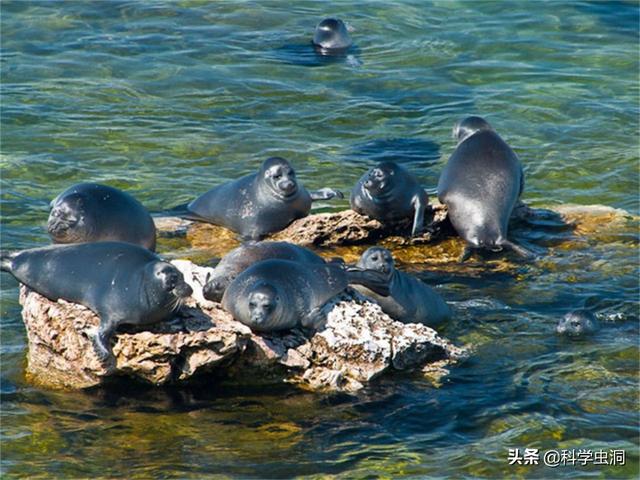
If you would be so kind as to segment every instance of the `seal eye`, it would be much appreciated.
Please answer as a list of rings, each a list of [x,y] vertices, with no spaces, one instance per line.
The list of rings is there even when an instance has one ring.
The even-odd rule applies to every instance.
[[[378,261],[378,257],[377,255],[373,255],[371,258],[374,262]]]
[[[254,301],[250,301],[249,303],[249,307],[252,309],[254,309],[256,307],[256,303]]]

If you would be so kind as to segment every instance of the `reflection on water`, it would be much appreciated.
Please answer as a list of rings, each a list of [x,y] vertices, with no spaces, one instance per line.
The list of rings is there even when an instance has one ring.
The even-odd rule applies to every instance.
[[[55,477],[200,478],[210,476],[287,478],[292,476],[501,478],[507,476],[632,478],[638,469],[637,404],[638,372],[638,6],[636,2],[509,3],[475,2],[339,2],[328,13],[319,2],[263,3],[179,1],[171,2],[1,2],[2,49],[0,56],[2,105],[1,203],[3,248],[25,248],[48,243],[45,228],[49,201],[73,182],[100,181],[130,191],[155,213],[188,201],[220,182],[253,172],[267,155],[288,157],[307,188],[333,187],[348,192],[365,170],[380,160],[397,160],[413,171],[433,196],[442,164],[454,149],[450,128],[464,114],[483,114],[513,147],[525,165],[525,201],[537,207],[551,206],[576,222],[572,227],[551,214],[511,224],[513,239],[540,255],[530,264],[509,255],[482,255],[461,266],[454,262],[463,246],[455,237],[436,245],[408,246],[393,250],[399,265],[422,278],[453,303],[457,317],[441,332],[459,343],[474,343],[474,356],[436,384],[415,374],[379,379],[356,396],[308,394],[286,386],[243,388],[215,384],[163,390],[125,383],[85,392],[51,392],[28,385],[24,378],[26,339],[13,278],[0,274],[2,441],[2,478]],[[549,449],[625,449],[627,466],[581,467],[508,466],[509,447]],[[320,58],[309,44],[315,24],[329,14],[348,20],[356,47],[346,58]],[[209,228],[190,240],[198,250],[191,250],[182,239],[162,238],[161,253],[207,261],[236,244],[231,236],[217,239],[218,250],[199,249],[221,231]],[[570,310],[587,307],[596,311],[602,327],[596,335],[576,342],[553,334],[558,319]],[[365,247],[323,252],[353,261]],[[347,199],[322,206],[335,210],[347,207]],[[607,206],[585,211],[566,204]]]

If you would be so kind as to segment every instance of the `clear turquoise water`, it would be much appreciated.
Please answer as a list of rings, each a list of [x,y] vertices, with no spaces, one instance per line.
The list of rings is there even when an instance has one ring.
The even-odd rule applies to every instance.
[[[638,215],[639,91],[638,2],[340,2],[330,7],[321,2],[19,2],[2,1],[1,239],[3,248],[28,248],[46,243],[47,202],[74,181],[99,181],[129,190],[155,212],[186,201],[222,181],[253,171],[265,156],[280,154],[293,162],[307,187],[333,186],[348,191],[364,170],[382,158],[403,161],[433,193],[443,163],[454,148],[449,132],[454,122],[465,114],[483,114],[515,149],[526,167],[525,201],[537,207],[567,203],[608,205]],[[2,474],[4,478],[68,478],[89,477],[166,478],[334,476],[345,478],[403,477],[500,478],[507,476],[545,478],[633,478],[638,471],[638,227],[632,219],[599,235],[584,238],[564,232],[572,248],[555,248],[558,232],[522,232],[546,259],[512,274],[484,269],[472,277],[440,273],[432,268],[419,274],[456,305],[457,316],[443,333],[459,342],[473,341],[479,346],[471,360],[454,369],[439,388],[415,375],[378,381],[356,397],[305,394],[288,388],[231,390],[213,385],[205,389],[127,389],[75,393],[44,391],[24,381],[26,337],[17,300],[17,283],[3,272],[1,279]],[[509,447],[549,449],[625,449],[626,467],[578,467],[508,466]],[[320,62],[307,47],[315,23],[328,14],[350,22],[357,47],[352,58],[336,62]],[[576,342],[560,340],[551,331],[565,311],[586,306],[594,308],[605,325],[596,337]],[[339,201],[324,208],[345,208]]]

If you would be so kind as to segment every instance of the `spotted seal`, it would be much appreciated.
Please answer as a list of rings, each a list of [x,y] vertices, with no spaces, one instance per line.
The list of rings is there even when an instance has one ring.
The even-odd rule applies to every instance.
[[[48,232],[54,243],[61,244],[106,241],[120,241],[140,245],[153,251],[156,244],[156,229],[152,218],[143,205],[131,195],[114,187],[95,183],[80,183],[70,187],[56,197],[50,204],[50,213],[47,226]]]
[[[329,188],[325,188],[314,192],[308,192],[297,180],[294,170],[287,160],[280,157],[271,157],[264,161],[259,171],[220,185],[208,191],[187,205],[191,218],[223,226],[239,234],[245,239],[259,240],[268,234],[277,232],[285,228],[294,220],[307,216],[311,208],[312,200],[326,200],[336,197],[342,198],[342,193]]]
[[[556,328],[556,333],[570,337],[579,337],[591,334],[597,331],[600,326],[598,321],[594,314],[588,310],[577,310],[566,314],[559,322]]]
[[[260,242],[250,241],[233,250],[223,257],[207,280],[203,290],[204,297],[210,301],[220,302],[227,287],[240,273],[259,261],[267,259],[279,259],[295,261],[300,263],[321,264],[325,263],[324,259],[310,250],[287,242],[276,242],[264,241]]]
[[[105,361],[112,357],[110,341],[119,325],[143,325],[157,323],[168,319],[180,306],[184,298],[192,295],[192,290],[176,267],[162,260],[152,252],[140,246],[121,242],[98,242],[62,245],[54,245],[15,252],[3,252],[0,256],[0,268],[10,273],[20,282],[36,292],[54,301],[61,299],[86,306],[100,317],[99,331],[92,339],[98,359]]]
[[[360,285],[354,285],[355,289],[376,301],[381,307],[384,312],[394,319],[406,323],[421,323],[431,326],[436,326],[451,318],[452,314],[450,308],[440,295],[420,280],[395,268],[393,256],[387,249],[380,247],[371,247],[363,253],[356,266],[363,269],[379,271],[389,278],[390,295],[386,296],[381,296]]]
[[[520,160],[509,146],[494,130],[489,123],[480,117],[472,116],[466,118],[454,126],[453,135],[458,141],[458,145],[448,161],[439,179],[437,191],[440,202],[447,206],[449,219],[457,232],[468,244],[460,260],[465,261],[471,254],[473,249],[487,249],[493,251],[500,251],[504,248],[509,248],[521,256],[529,258],[533,257],[532,253],[507,239],[508,224],[511,214],[521,195],[524,188],[524,175]]]
[[[411,235],[416,236],[424,230],[424,216],[428,201],[427,193],[418,183],[417,179],[406,169],[392,161],[383,161],[368,171],[358,180],[351,193],[350,200],[351,208],[357,212],[385,223],[395,223],[407,218],[413,219]]]
[[[318,329],[323,325],[325,318],[322,308],[328,301],[346,289],[349,284],[361,283],[383,295],[388,293],[388,282],[379,272],[355,270],[346,270],[344,266],[333,263],[323,264],[307,264],[281,259],[271,259],[258,262],[241,273],[229,284],[223,296],[222,303],[223,308],[232,314],[234,318],[258,332],[271,332],[291,329],[297,327]]]

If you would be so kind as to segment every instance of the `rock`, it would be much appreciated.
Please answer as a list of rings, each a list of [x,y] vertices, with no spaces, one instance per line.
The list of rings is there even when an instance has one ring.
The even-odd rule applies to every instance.
[[[29,341],[27,376],[33,381],[48,387],[83,388],[103,384],[114,376],[127,376],[156,385],[177,384],[210,374],[221,380],[238,383],[285,382],[296,384],[305,389],[354,392],[379,375],[397,370],[423,369],[429,362],[455,362],[465,357],[465,350],[456,347],[427,326],[395,322],[383,313],[381,309],[356,292],[348,290],[324,307],[327,313],[326,327],[313,335],[300,330],[270,335],[256,335],[220,308],[219,304],[207,301],[202,296],[202,286],[210,269],[197,266],[187,261],[177,260],[173,263],[181,270],[194,291],[186,306],[170,321],[138,331],[119,332],[114,341],[115,367],[107,368],[99,363],[87,334],[98,327],[99,319],[87,308],[64,301],[53,302],[22,286],[20,299]]]
[[[326,213],[314,214],[295,221],[284,230],[269,237],[270,240],[286,241],[305,246],[325,247],[371,243],[390,237],[400,244],[419,244],[431,242],[436,237],[442,235],[442,230],[450,231],[446,217],[446,207],[437,203],[429,207],[425,215],[425,223],[428,227],[424,234],[415,238],[407,238],[413,221],[409,219],[393,225],[383,225],[378,221],[359,214],[352,210],[346,210],[334,213]],[[230,250],[239,244],[234,234],[225,228],[204,223],[194,222],[173,217],[155,217],[154,221],[161,237],[185,237],[192,247],[219,250],[218,245],[223,244],[222,250]]]

